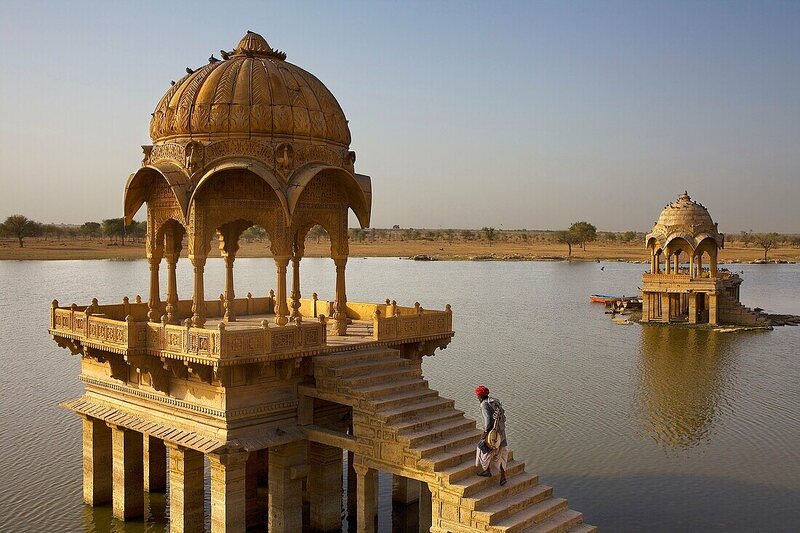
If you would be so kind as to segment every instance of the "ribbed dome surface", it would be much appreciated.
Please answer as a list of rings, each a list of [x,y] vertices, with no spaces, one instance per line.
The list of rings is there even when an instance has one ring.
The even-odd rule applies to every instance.
[[[680,226],[693,227],[698,231],[702,229],[709,230],[715,230],[715,225],[707,209],[702,205],[692,200],[686,191],[678,197],[677,201],[667,205],[662,212],[656,224],[667,227],[674,226]]]
[[[286,136],[331,142],[349,147],[350,134],[346,119],[335,97],[314,75],[284,60],[286,55],[272,49],[264,38],[249,31],[225,60],[215,60],[183,77],[163,96],[156,108],[151,121],[150,135],[153,142],[183,137],[204,138],[267,136]]]

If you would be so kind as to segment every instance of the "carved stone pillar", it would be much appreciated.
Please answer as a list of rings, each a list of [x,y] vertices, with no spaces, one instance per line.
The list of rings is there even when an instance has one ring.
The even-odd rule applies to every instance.
[[[169,453],[169,502],[170,520],[169,527],[170,533],[191,533],[204,531],[204,456],[200,452],[168,443]]]
[[[291,260],[292,262],[293,272],[291,299],[291,319],[297,318],[300,314],[299,309],[301,304],[300,301],[301,296],[300,285],[300,262],[303,256],[304,250],[303,246],[295,244],[295,248]]]
[[[344,336],[347,331],[347,323],[346,306],[347,302],[345,280],[345,274],[347,257],[336,257],[334,260],[336,268],[336,283],[335,304],[333,317],[334,321],[334,334]]]
[[[168,269],[167,292],[167,302],[166,307],[167,323],[172,324],[178,323],[177,314],[178,296],[177,291],[176,268],[177,267],[178,255],[166,255]]]
[[[688,322],[691,324],[697,324],[697,293],[688,293]]]
[[[225,310],[223,319],[227,322],[231,322],[236,321],[234,302],[235,297],[234,288],[233,268],[235,259],[235,255],[229,253],[224,255],[224,259],[226,268],[226,277],[224,297],[224,306]]]
[[[303,477],[308,473],[307,458],[307,448],[305,442],[294,442],[284,445],[270,448],[268,457],[269,463],[269,469],[268,530],[272,533],[294,533],[302,530],[303,486]]]
[[[680,272],[680,252],[676,252],[674,256],[674,273],[679,274]]]
[[[144,511],[143,460],[143,434],[118,426],[111,426],[113,465],[113,484],[112,497],[114,518],[125,521],[142,516]]]
[[[194,256],[190,258],[194,267],[194,284],[192,314],[192,324],[196,327],[202,327],[206,320],[206,309],[204,295],[204,266],[206,261],[206,257]]]
[[[310,516],[311,528],[315,531],[341,531],[342,501],[343,458],[342,449],[313,442],[309,445],[309,468],[308,487],[310,506]]]
[[[211,533],[224,533],[246,531],[246,468],[247,452],[237,451],[219,454],[213,453],[208,455],[211,473]]]
[[[689,255],[689,274],[691,280],[695,277],[695,256],[692,252]]]
[[[166,446],[162,440],[148,435],[144,437],[143,443],[144,447],[143,451],[144,459],[144,490],[148,492],[163,491],[166,487]]]
[[[376,529],[377,501],[377,471],[365,465],[356,463],[354,467],[356,473],[357,509],[356,524],[358,533],[375,533]]]
[[[183,228],[174,226],[165,232],[165,257],[168,269],[166,309],[167,323],[174,324],[178,323],[177,309],[178,299],[176,273],[177,263],[179,259],[182,245]]]
[[[710,276],[715,279],[718,273],[717,262],[717,255],[716,250],[714,253],[710,254],[710,266],[709,264],[710,272]]]
[[[112,450],[111,429],[101,420],[89,417],[83,417],[83,499],[86,504],[94,506],[110,502],[112,498]]]
[[[161,318],[160,306],[159,283],[159,268],[162,256],[159,254],[152,254],[148,257],[148,261],[150,269],[150,283],[148,307],[148,317],[151,322],[159,322]]]
[[[666,323],[670,322],[671,317],[672,315],[670,294],[665,292],[661,293],[660,292],[662,312],[661,320]]]
[[[707,294],[707,301],[709,317],[708,320],[709,325],[718,325],[718,296],[716,292],[711,292]]]
[[[275,313],[275,323],[280,326],[286,325],[288,322],[287,289],[287,280],[286,282],[287,267],[291,256],[275,256],[274,259],[276,265],[277,277],[277,285]]]

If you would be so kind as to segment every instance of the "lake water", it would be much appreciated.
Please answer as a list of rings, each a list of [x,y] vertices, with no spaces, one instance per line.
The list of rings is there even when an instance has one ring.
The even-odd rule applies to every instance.
[[[453,305],[455,337],[448,348],[425,360],[424,373],[433,386],[473,417],[480,415],[472,391],[477,384],[486,384],[507,408],[510,448],[547,484],[604,531],[797,531],[800,526],[800,328],[777,328],[771,332],[726,333],[655,326],[613,324],[600,306],[588,302],[589,293],[636,293],[645,265],[580,263],[516,262],[415,262],[392,259],[351,259],[348,265],[348,297],[355,301],[382,301],[388,297],[405,306],[417,301],[429,309]],[[164,531],[165,495],[150,496],[146,521],[124,524],[111,519],[110,508],[85,508],[81,495],[81,426],[76,416],[57,407],[58,402],[80,396],[79,359],[56,346],[47,333],[49,303],[55,297],[63,304],[121,301],[122,296],[146,295],[149,271],[145,261],[0,262],[0,531]],[[743,272],[742,303],[776,312],[800,314],[800,265],[734,265]],[[236,262],[236,293],[264,294],[274,285],[274,266],[270,259],[241,259]],[[332,298],[335,269],[331,260],[308,258],[302,262],[302,293],[318,292],[321,298]],[[215,294],[223,289],[224,269],[221,259],[206,266],[206,294]],[[381,530],[392,528],[386,476],[381,477]],[[189,298],[192,278],[188,261],[181,260],[178,274],[180,297]]]

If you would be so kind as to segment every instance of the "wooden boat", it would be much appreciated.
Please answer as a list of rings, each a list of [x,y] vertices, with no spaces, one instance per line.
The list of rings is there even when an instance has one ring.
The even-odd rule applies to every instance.
[[[622,298],[615,296],[596,294],[590,295],[590,300],[594,302],[603,303],[608,303],[617,301],[622,299]]]

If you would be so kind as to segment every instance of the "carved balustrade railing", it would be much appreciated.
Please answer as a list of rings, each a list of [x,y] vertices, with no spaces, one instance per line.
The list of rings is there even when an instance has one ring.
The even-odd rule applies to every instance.
[[[225,360],[237,358],[259,358],[272,355],[278,356],[297,352],[297,353],[324,347],[327,341],[325,323],[312,321],[288,324],[280,327],[268,324],[265,319],[260,326],[237,329],[227,329],[222,321],[216,330],[212,329],[153,323],[145,323],[147,339],[146,351],[155,355],[171,355],[177,357],[188,354],[195,357]]]
[[[50,319],[50,333],[55,336],[80,341],[83,345],[122,354],[149,353],[154,355],[180,357],[191,356],[195,358],[222,360],[244,357],[250,358],[274,355],[278,356],[325,347],[327,341],[326,326],[323,320],[296,321],[280,327],[263,320],[257,325],[246,324],[234,328],[224,322],[219,322],[216,328],[199,328],[187,325],[148,322],[146,318],[147,304],[101,305],[95,303],[86,307],[61,308],[54,301]],[[250,298],[261,302],[249,302],[253,311],[271,311],[275,300]],[[120,315],[122,311],[130,313],[123,319],[109,316]],[[185,306],[190,306],[192,302],[180,302]],[[207,303],[207,307],[213,307],[214,301]],[[134,316],[144,317],[136,320]]]
[[[315,298],[301,299],[298,310],[302,318],[277,327],[268,318],[275,310],[275,296],[256,298],[249,296],[234,301],[238,321],[232,322],[218,321],[216,326],[194,327],[186,320],[181,324],[148,321],[148,304],[141,302],[129,303],[126,298],[122,304],[99,305],[95,299],[90,306],[59,307],[55,300],[51,309],[50,332],[56,337],[71,339],[87,346],[125,355],[139,353],[178,358],[191,357],[200,360],[230,360],[238,358],[290,357],[295,353],[308,353],[325,347],[327,342],[326,317],[331,315],[335,303]],[[347,302],[347,318],[371,324],[371,337],[364,337],[364,341],[400,341],[452,335],[452,311],[448,304],[444,310],[423,309],[418,303],[411,307],[398,306],[394,301],[381,304]],[[225,309],[223,300],[206,301],[208,319],[223,317]],[[191,301],[179,301],[175,313],[186,318],[191,314]]]
[[[449,303],[443,311],[423,309],[417,304],[413,307],[401,307],[391,304],[385,307],[384,312],[377,308],[373,314],[373,339],[380,341],[387,341],[439,336],[452,334],[452,313]]]

